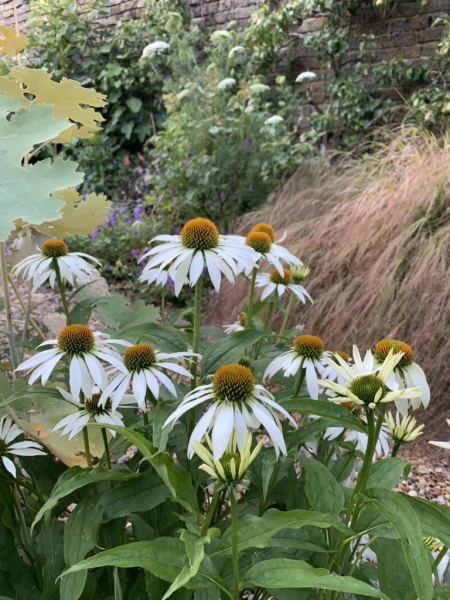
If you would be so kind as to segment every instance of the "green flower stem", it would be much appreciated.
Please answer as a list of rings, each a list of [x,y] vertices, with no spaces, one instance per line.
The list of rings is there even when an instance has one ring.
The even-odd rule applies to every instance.
[[[83,433],[83,437],[87,466],[92,469],[92,461],[90,451],[89,438],[87,426],[84,426],[82,431]],[[84,393],[80,390],[80,402],[82,406],[80,410],[83,410],[85,406],[85,397]]]
[[[294,390],[294,394],[292,398],[294,399],[298,397],[305,378],[306,373],[306,369],[303,368],[304,363],[304,359],[303,358],[299,369],[299,373],[297,379],[296,385]]]
[[[392,458],[397,456],[397,454],[402,444],[398,441],[395,441],[392,452],[391,456]]]
[[[256,277],[258,271],[258,267],[253,267],[249,288],[248,300],[246,316],[245,323],[245,329],[250,329],[252,325],[253,307],[254,293]]]
[[[286,329],[291,310],[294,302],[295,297],[293,293],[291,293],[282,324],[278,337],[277,342],[278,342],[283,335]]]
[[[65,290],[61,275],[60,269],[56,258],[53,258],[52,265],[54,269],[60,295],[64,313],[65,313],[67,325],[71,325],[70,312],[65,293]]]
[[[165,304],[166,290],[165,286],[162,287],[161,298],[161,325],[165,326]]]
[[[149,425],[149,421],[148,412],[145,408],[144,410],[143,413],[143,422],[146,427]]]
[[[19,524],[22,540],[22,544],[25,550],[31,555],[31,547],[29,538],[27,532],[25,520],[19,496],[18,489],[17,485],[13,484],[12,488],[12,493],[14,502],[14,506],[17,517]]]
[[[232,539],[232,554],[233,576],[234,585],[233,600],[239,600],[239,573],[238,550],[238,525],[237,502],[234,490],[230,490],[231,525]]]
[[[5,253],[5,247],[3,241],[0,245],[0,275],[2,283],[4,307],[6,319],[6,324],[8,343],[10,351],[13,374],[15,378],[14,372],[19,363],[15,342],[14,332],[10,302],[10,298],[8,284],[8,277]]]
[[[267,329],[271,317],[273,312],[274,306],[273,302],[270,302],[267,311],[265,318],[264,325],[264,329]],[[263,342],[264,338],[261,338],[255,347],[254,361],[258,358]]]
[[[111,460],[110,456],[109,447],[107,436],[106,429],[102,427],[101,430],[103,442],[105,450],[105,454],[107,463],[107,468],[111,470]]]
[[[195,297],[194,314],[193,337],[193,352],[198,354],[200,335],[201,312],[202,294],[202,277],[200,277],[195,286]],[[197,357],[194,357],[191,364],[191,373],[193,377],[191,381],[191,390],[195,390],[197,383],[196,379],[197,377],[197,367],[198,361]]]
[[[216,487],[214,490],[214,493],[210,503],[204,520],[202,526],[201,532],[201,536],[205,536],[209,527],[211,523],[216,510],[220,494],[220,490]]]

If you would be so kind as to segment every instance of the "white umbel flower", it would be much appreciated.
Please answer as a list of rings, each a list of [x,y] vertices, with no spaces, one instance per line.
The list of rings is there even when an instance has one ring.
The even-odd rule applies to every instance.
[[[284,121],[284,118],[279,115],[272,115],[272,116],[266,119],[265,121],[265,125],[275,125],[279,124]]]
[[[159,40],[151,43],[144,47],[142,54],[142,58],[151,57],[155,55],[164,54],[169,50],[170,46],[167,42]]]
[[[338,355],[334,355],[333,359],[327,360],[328,364],[333,360],[334,364],[336,360],[340,363],[331,365],[336,372],[344,378],[344,385],[326,379],[316,382],[322,387],[329,389],[337,394],[331,400],[340,403],[352,402],[356,405],[365,405],[373,410],[377,404],[393,401],[403,396],[408,397],[415,397],[420,396],[422,390],[418,387],[399,390],[390,390],[386,383],[397,363],[401,360],[403,353],[394,354],[392,349],[382,365],[377,365],[375,373],[373,369],[374,361],[371,353],[367,352],[363,362],[355,346],[353,354],[355,364],[350,366]]]
[[[322,374],[325,367],[324,363],[327,355],[324,351],[324,345],[322,341],[319,337],[311,335],[300,335],[294,340],[292,348],[288,351],[275,358],[268,366],[264,374],[264,378],[271,377],[280,370],[283,370],[285,376],[295,375],[300,368],[305,369],[305,379],[309,395],[313,399],[318,399],[319,391],[319,387],[317,383],[317,371]]]
[[[375,350],[374,357],[377,363],[382,364],[391,349],[393,350],[394,354],[401,352],[404,354],[395,367],[393,372],[388,380],[386,381],[386,385],[392,389],[403,389],[407,387],[420,387],[422,391],[421,396],[415,396],[410,398],[406,395],[396,400],[395,404],[398,411],[405,416],[408,414],[409,403],[414,411],[422,404],[424,408],[428,407],[430,400],[430,389],[424,372],[420,366],[413,359],[413,349],[407,344],[398,340],[388,339],[383,339],[375,345]]]
[[[296,427],[296,423],[286,411],[274,401],[273,396],[262,386],[256,384],[252,373],[247,367],[237,364],[221,366],[214,375],[211,384],[200,386],[188,394],[174,412],[166,421],[164,426],[170,423],[174,424],[181,416],[201,403],[212,403],[205,413],[201,418],[194,429],[188,444],[188,456],[192,457],[194,450],[193,444],[197,441],[201,442],[208,431],[212,430],[211,438],[214,460],[219,460],[224,453],[234,434],[238,447],[242,452],[245,442],[245,433],[249,428],[253,429],[263,425],[272,440],[276,454],[287,453],[280,420],[276,412],[282,413]]]
[[[217,85],[217,89],[222,90],[227,89],[236,85],[236,80],[233,78],[223,78]]]
[[[310,71],[307,71],[300,73],[297,77],[295,81],[297,83],[310,82],[316,79],[316,75],[314,72]]]
[[[52,339],[42,343],[38,348],[50,345],[54,347],[38,353],[18,366],[16,370],[33,371],[28,382],[31,385],[40,378],[44,386],[57,363],[64,357],[69,360],[69,382],[71,394],[77,398],[80,394],[80,389],[87,397],[91,392],[92,387],[91,378],[100,389],[104,389],[107,384],[107,372],[100,361],[104,361],[122,371],[126,370],[120,356],[110,344],[129,345],[129,343],[121,340],[110,339],[100,332],[93,332],[89,327],[81,325],[71,325],[66,327],[61,331],[56,339]]]
[[[14,462],[6,455],[19,456],[24,456],[45,455],[40,445],[35,442],[27,440],[12,443],[18,436],[24,433],[11,419],[5,416],[0,421],[0,458],[6,470],[14,477],[16,477],[16,468]]]
[[[275,236],[270,234],[270,229],[273,233],[273,227],[265,224],[259,224],[253,228],[246,238],[239,236],[232,236],[236,241],[240,241],[256,251],[259,260],[266,260],[276,268],[281,276],[284,276],[284,269],[281,261],[285,261],[288,264],[293,264],[301,267],[303,263],[282,246],[274,242]],[[248,276],[253,267],[249,266],[245,272]]]
[[[169,264],[168,273],[174,282],[175,294],[178,296],[184,283],[188,278],[190,286],[194,286],[202,275],[205,265],[215,289],[219,292],[222,274],[233,284],[234,277],[243,271],[251,270],[258,260],[258,256],[253,249],[247,246],[235,236],[220,235],[218,229],[209,219],[197,218],[186,223],[181,231],[180,235],[162,235],[155,237],[153,241],[159,241],[164,242],[153,248],[142,257],[150,258],[140,278],[145,277],[146,272],[157,267],[162,272]]]
[[[229,50],[228,59],[234,58],[233,57],[238,54],[243,54],[246,52],[246,48],[244,46],[240,45],[233,47],[230,51]]]
[[[245,330],[245,320],[246,318],[244,314],[240,315],[238,320],[234,323],[227,325],[223,326],[226,334],[231,334],[236,332]]]
[[[90,392],[83,401],[79,397],[75,397],[61,388],[57,388],[65,400],[79,409],[75,412],[65,417],[57,423],[53,429],[55,431],[62,429],[61,435],[68,435],[70,440],[76,435],[90,422],[94,421],[106,426],[111,425],[124,427],[123,418],[121,414],[113,409],[110,400],[102,407],[99,402],[100,398],[100,389],[93,385]],[[114,437],[116,431],[108,430]]]
[[[432,441],[429,442],[429,443],[436,446],[450,450],[450,442]],[[450,419],[446,419],[447,424],[450,426]]]
[[[148,389],[157,400],[160,392],[160,385],[164,386],[172,395],[176,397],[176,390],[173,382],[162,370],[166,369],[188,378],[192,378],[191,373],[181,365],[171,362],[175,360],[179,361],[199,356],[191,352],[180,352],[169,354],[160,352],[147,343],[141,343],[134,346],[130,344],[123,354],[123,370],[114,376],[102,393],[100,404],[103,405],[111,397],[113,411],[117,408],[125,394],[128,387],[131,383],[134,396],[140,408],[146,410],[145,398]]]
[[[83,284],[89,282],[89,278],[95,267],[87,261],[89,260],[99,265],[101,264],[97,259],[87,254],[79,252],[69,252],[66,244],[61,240],[47,240],[42,245],[40,253],[29,256],[17,264],[13,269],[14,274],[26,280],[31,281],[34,289],[41,286],[48,280],[53,289],[56,282],[55,262],[59,270],[63,281],[73,286],[76,279],[80,280]]]
[[[271,273],[261,273],[256,276],[256,288],[264,288],[261,296],[261,300],[264,300],[275,292],[279,298],[281,296],[287,291],[295,295],[301,302],[306,303],[306,298],[313,302],[311,297],[303,286],[293,283],[293,279],[290,271],[286,269],[283,269],[283,276],[281,276],[278,270],[274,269]]]

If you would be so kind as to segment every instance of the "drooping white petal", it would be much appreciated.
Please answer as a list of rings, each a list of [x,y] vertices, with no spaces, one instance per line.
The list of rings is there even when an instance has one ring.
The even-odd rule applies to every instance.
[[[6,470],[15,478],[16,476],[16,468],[12,460],[8,458],[9,457],[3,455],[1,458],[2,461]]]
[[[212,443],[214,460],[218,460],[225,452],[234,428],[234,410],[232,406],[224,404],[217,409],[211,439]]]

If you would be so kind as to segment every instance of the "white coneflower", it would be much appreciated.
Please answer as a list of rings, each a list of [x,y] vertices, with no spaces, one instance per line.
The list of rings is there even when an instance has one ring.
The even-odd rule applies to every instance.
[[[11,419],[6,417],[0,418],[0,458],[6,470],[14,477],[16,477],[16,468],[13,461],[6,455],[17,456],[24,456],[45,455],[40,445],[35,442],[27,440],[12,443],[18,436],[24,433]]]
[[[184,283],[188,277],[190,285],[194,286],[201,276],[205,265],[215,289],[219,291],[222,273],[233,284],[235,275],[245,270],[251,270],[258,260],[258,255],[235,236],[220,235],[218,229],[209,219],[197,218],[187,222],[182,229],[180,235],[163,235],[157,236],[151,241],[159,241],[163,242],[145,254],[142,258],[150,258],[143,272],[142,277],[149,270],[158,267],[161,272],[171,263],[168,273],[174,282],[176,296],[178,296]]]
[[[230,88],[235,86],[237,82],[234,78],[223,78],[217,85],[217,89],[222,90]]]
[[[246,318],[245,315],[240,315],[238,320],[234,323],[227,325],[223,326],[225,331],[225,333],[230,334],[240,331],[246,330],[245,329],[245,322]]]
[[[258,428],[262,423],[272,440],[276,454],[287,452],[282,432],[282,427],[276,411],[281,413],[290,420],[293,426],[297,427],[295,422],[285,409],[276,403],[272,395],[261,385],[256,384],[253,374],[247,367],[237,364],[221,366],[213,376],[211,384],[200,386],[188,394],[174,412],[166,421],[164,426],[170,423],[174,424],[181,416],[201,403],[212,403],[196,425],[189,441],[188,450],[188,457],[193,455],[193,445],[196,441],[201,442],[207,432],[212,429],[211,435],[214,459],[218,460],[224,453],[233,435],[236,435],[238,447],[242,451],[245,441],[245,433],[248,428]]]
[[[310,71],[306,71],[301,73],[297,76],[297,77],[295,81],[297,83],[308,82],[312,81],[316,79],[316,75],[314,72]]]
[[[247,235],[246,239],[240,236],[233,236],[236,240],[240,239],[257,253],[259,260],[266,260],[276,268],[281,276],[284,276],[284,269],[281,262],[283,259],[286,263],[301,266],[302,262],[283,247],[273,242],[271,236],[267,233],[261,230],[253,230]],[[253,267],[245,269],[246,274],[248,275]]]
[[[239,485],[243,485],[246,472],[251,464],[258,454],[264,444],[260,440],[252,452],[251,448],[253,437],[248,430],[245,433],[243,446],[240,452],[237,451],[235,438],[229,443],[225,453],[218,459],[214,458],[212,442],[207,434],[205,437],[210,450],[198,442],[194,442],[193,447],[194,451],[204,463],[199,468],[210,475],[219,487],[234,488]]]
[[[381,365],[391,350],[395,353],[403,353],[401,360],[397,364],[393,372],[390,377],[386,382],[387,386],[393,389],[397,386],[400,389],[417,386],[421,388],[422,392],[421,395],[410,398],[403,396],[396,401],[396,407],[402,415],[407,415],[409,402],[414,410],[420,407],[421,402],[424,408],[428,407],[430,400],[430,389],[424,372],[420,366],[413,359],[413,349],[407,344],[397,340],[389,339],[385,339],[378,342],[375,346],[374,358]]]
[[[146,406],[145,400],[148,389],[157,400],[159,396],[159,388],[161,384],[175,397],[177,392],[173,383],[162,370],[166,369],[188,378],[192,378],[191,373],[181,365],[171,362],[175,360],[183,360],[199,356],[191,352],[180,352],[169,354],[160,352],[147,343],[141,343],[136,345],[128,347],[123,354],[123,369],[113,377],[102,393],[100,404],[104,404],[111,396],[113,411],[118,406],[131,382],[134,396],[140,408],[145,410]]]
[[[167,42],[159,40],[151,43],[145,46],[142,52],[142,58],[151,57],[155,55],[162,54],[166,53],[169,50],[170,46]]]
[[[277,268],[268,273],[264,273],[256,275],[256,288],[264,288],[261,296],[261,300],[264,300],[274,292],[276,292],[277,296],[279,297],[287,291],[293,293],[298,299],[304,303],[306,303],[306,298],[313,302],[311,297],[303,286],[293,283],[292,273],[287,269],[283,269],[283,276],[279,272]]]
[[[394,443],[401,444],[407,443],[412,441],[423,434],[424,425],[417,426],[417,420],[409,415],[405,416],[400,420],[399,412],[395,415],[395,419],[391,412],[388,412],[385,416],[385,422],[389,430],[389,432]]]
[[[308,392],[312,399],[318,399],[319,391],[319,387],[317,383],[317,370],[321,376],[324,370],[324,365],[327,355],[324,350],[324,345],[322,340],[316,336],[306,334],[298,336],[294,341],[293,345],[289,351],[282,354],[273,360],[268,366],[264,374],[264,378],[271,377],[280,370],[283,370],[285,376],[295,375],[301,367],[306,370],[305,377]]]
[[[93,332],[89,327],[82,325],[70,325],[61,330],[57,338],[42,343],[38,348],[43,346],[52,345],[51,349],[40,352],[20,364],[16,370],[33,371],[28,382],[30,385],[40,378],[44,386],[57,363],[64,357],[70,362],[69,369],[69,380],[71,393],[74,397],[78,397],[81,389],[85,395],[91,394],[91,378],[99,388],[104,389],[107,384],[107,374],[101,360],[106,362],[120,370],[125,370],[120,355],[112,348],[110,344],[129,345],[129,343],[121,340],[110,339],[100,332]]]
[[[57,388],[65,400],[79,409],[77,411],[65,417],[57,423],[53,429],[55,431],[62,429],[61,435],[68,435],[70,439],[79,433],[88,423],[93,421],[105,425],[124,426],[122,415],[112,408],[112,404],[110,398],[102,405],[100,405],[100,390],[93,386],[90,393],[86,395],[83,402],[79,397],[75,397],[61,388]],[[114,437],[116,431],[108,430]]]
[[[338,355],[348,364],[350,358],[348,354],[342,351],[336,351],[332,352],[329,358],[331,359],[328,364],[325,368],[321,375],[322,379],[327,379],[331,381],[336,381],[342,385],[346,382],[345,381],[344,377],[337,372],[333,367],[334,365],[339,364],[336,355]]]
[[[372,355],[367,353],[364,362],[360,359],[359,351],[354,353],[355,364],[350,367],[338,354],[333,357],[340,363],[331,365],[335,371],[344,378],[344,385],[325,379],[317,382],[319,386],[329,389],[337,394],[331,401],[342,403],[352,402],[357,405],[364,405],[372,409],[379,403],[389,402],[403,396],[408,397],[417,397],[422,393],[419,387],[400,390],[390,390],[385,383],[404,353],[393,354],[392,349],[382,365],[378,365],[376,374],[371,370],[366,374],[373,364]],[[330,366],[331,359],[327,360]]]
[[[355,450],[365,453],[367,449],[368,439],[368,435],[362,431],[352,430],[346,430],[345,428],[335,427],[331,427],[326,429],[324,436],[324,439],[331,440],[335,439],[345,432],[344,436],[346,442],[351,442],[355,443]],[[375,452],[379,457],[388,456],[390,452],[388,437],[388,427],[383,423],[381,427],[378,439],[376,443]],[[360,420],[366,424],[361,415]]]
[[[432,441],[429,442],[429,443],[436,446],[450,450],[450,442]],[[446,419],[447,424],[450,426],[450,419]]]
[[[96,268],[86,260],[92,261],[100,265],[99,261],[90,255],[80,252],[68,252],[68,246],[61,240],[52,240],[44,241],[40,253],[29,256],[17,264],[13,269],[14,274],[24,279],[32,282],[33,288],[40,287],[48,280],[52,289],[55,285],[56,279],[55,263],[59,270],[63,281],[73,286],[75,279],[79,279],[83,284],[89,282],[89,276]]]

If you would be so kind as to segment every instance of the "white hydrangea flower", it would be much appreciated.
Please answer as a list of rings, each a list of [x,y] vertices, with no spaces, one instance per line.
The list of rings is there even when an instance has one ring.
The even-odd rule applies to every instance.
[[[295,81],[297,83],[308,82],[312,81],[316,79],[316,75],[314,72],[310,71],[306,71],[301,73],[297,76],[297,77]]]
[[[232,87],[236,86],[236,81],[234,78],[228,77],[230,78],[225,78],[220,81],[217,85],[217,89],[222,90]]]
[[[151,57],[158,54],[163,54],[169,50],[170,46],[167,42],[159,40],[151,43],[144,47],[142,54],[142,58]]]
[[[266,119],[265,122],[266,125],[276,125],[284,121],[284,118],[278,115],[272,115],[272,116]]]

